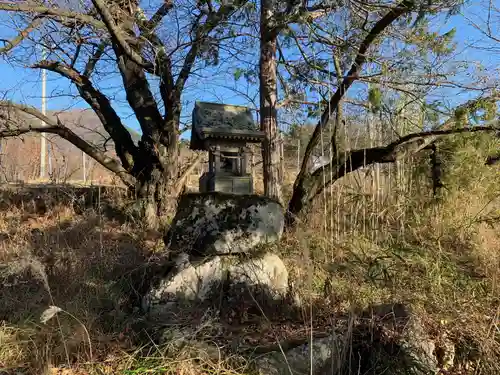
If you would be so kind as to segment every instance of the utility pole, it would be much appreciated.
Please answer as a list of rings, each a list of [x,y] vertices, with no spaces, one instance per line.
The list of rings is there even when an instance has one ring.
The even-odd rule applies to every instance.
[[[83,172],[83,179],[84,185],[86,182],[86,156],[84,152],[82,150],[82,156]]]
[[[41,137],[40,140],[41,144],[40,153],[40,179],[43,180],[46,175],[46,140],[45,133],[41,133]],[[46,115],[46,81],[47,73],[45,69],[42,69],[42,98],[41,109],[44,116]],[[46,56],[46,52],[45,47],[42,47],[42,59],[45,60]],[[42,127],[46,127],[46,123],[42,120]]]

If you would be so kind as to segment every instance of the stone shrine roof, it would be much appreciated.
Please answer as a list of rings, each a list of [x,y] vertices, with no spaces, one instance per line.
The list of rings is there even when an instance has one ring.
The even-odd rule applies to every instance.
[[[253,120],[252,113],[248,107],[215,103],[203,102],[196,101],[192,116],[192,127],[190,148],[194,150],[206,150],[204,140],[230,140],[256,143],[261,142],[264,137],[264,133],[259,131],[258,127]]]

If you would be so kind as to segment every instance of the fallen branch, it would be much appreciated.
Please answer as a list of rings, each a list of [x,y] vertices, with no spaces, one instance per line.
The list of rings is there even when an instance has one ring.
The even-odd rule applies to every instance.
[[[344,176],[361,168],[377,163],[391,163],[417,153],[425,149],[439,137],[454,134],[482,132],[496,132],[500,131],[500,127],[497,121],[497,126],[479,126],[455,129],[437,130],[410,134],[402,137],[386,146],[349,150],[339,156],[338,160],[335,155],[328,164],[316,169],[312,174],[311,173],[301,186],[294,185],[294,191],[290,200],[287,215],[288,225],[292,225],[295,221],[297,214],[306,207],[310,205],[315,198],[327,187],[334,182]]]
[[[313,195],[308,199],[311,201],[327,187],[336,180],[362,167],[377,163],[391,163],[417,153],[421,151],[437,139],[436,137],[455,134],[482,132],[496,132],[500,130],[500,127],[488,126],[477,126],[469,128],[451,129],[430,131],[406,135],[386,146],[361,149],[348,151],[342,156],[340,160],[333,159],[328,165],[318,169],[312,174],[312,178],[318,181],[323,181],[323,173],[327,176],[332,176],[333,178],[328,177],[325,184],[322,184],[315,189]],[[331,175],[330,171],[334,172]]]

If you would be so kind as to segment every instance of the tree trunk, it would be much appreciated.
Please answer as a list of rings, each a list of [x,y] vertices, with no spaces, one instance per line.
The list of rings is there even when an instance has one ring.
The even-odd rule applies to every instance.
[[[277,32],[272,26],[274,23],[274,9],[272,0],[262,0],[261,7],[261,20],[260,31],[261,35],[260,58],[260,123],[261,129],[265,134],[262,150],[264,186],[264,192],[266,196],[273,198],[282,203],[282,198],[280,168],[281,160],[277,121],[277,111],[276,107],[277,95],[276,51],[277,45]]]
[[[440,189],[444,186],[441,179],[442,173],[442,166],[440,158],[438,152],[437,146],[434,142],[430,147],[431,151],[430,159],[431,167],[431,176],[433,192],[433,197],[438,199]]]
[[[136,195],[136,207],[135,211],[146,227],[153,229],[161,229],[165,227],[175,212],[177,196],[177,191],[176,180],[164,177],[166,172],[155,166],[146,173],[140,175],[137,180]],[[173,169],[168,172],[173,174]]]
[[[287,211],[285,215],[285,225],[286,229],[290,229],[296,224],[297,220],[299,214],[304,214],[309,207],[309,203],[310,195],[312,188],[309,183],[309,180],[305,180],[299,184],[296,182],[294,186],[293,192],[288,205]]]
[[[169,144],[168,148],[158,142],[153,142],[150,138],[143,137],[139,143],[140,155],[140,162],[134,166],[134,176],[136,177],[137,183],[135,190],[138,214],[148,228],[157,229],[162,229],[167,225],[170,218],[174,215],[176,207],[177,197],[180,192],[178,185],[179,173],[179,164],[178,143],[173,140]]]

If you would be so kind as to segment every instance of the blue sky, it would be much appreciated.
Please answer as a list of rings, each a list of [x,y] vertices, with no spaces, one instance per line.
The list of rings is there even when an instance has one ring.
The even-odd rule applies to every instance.
[[[221,101],[232,104],[248,104],[248,100],[244,95],[240,95],[223,86],[231,86],[241,91],[248,91],[242,80],[233,83],[231,71],[226,71],[212,77],[190,78],[188,88],[184,98],[187,103],[184,109],[184,115],[188,117],[192,109],[194,100]],[[29,104],[39,108],[41,104],[41,88],[40,71],[13,65],[4,58],[0,58],[0,94],[8,99]],[[499,74],[498,69],[500,65],[500,53],[488,53],[472,48],[478,45],[478,40],[484,40],[484,36],[466,22],[459,14],[446,21],[442,17],[438,22],[441,31],[446,32],[453,27],[457,28],[456,39],[460,53],[459,58],[471,62],[478,61],[489,69],[484,73],[492,77]],[[59,96],[60,92],[74,92],[74,89],[69,90],[69,84],[67,80],[59,78],[55,74],[48,72],[47,93],[50,98],[47,104],[47,110],[62,110],[72,108],[89,108],[81,99],[65,96]],[[117,97],[113,105],[127,126],[139,131],[138,124],[124,100],[124,93],[116,89],[113,94]],[[474,96],[473,92],[466,93],[462,90],[454,91],[448,89],[441,91],[453,106]],[[121,80],[119,76],[109,78],[106,82],[97,82],[100,85],[120,86]],[[480,13],[476,3],[472,3],[463,10],[467,14],[474,12]],[[250,88],[248,92],[255,97],[255,88]],[[0,31],[1,38],[5,37],[6,29]],[[500,0],[495,0],[496,7],[500,7]],[[2,13],[1,18],[6,16]]]

